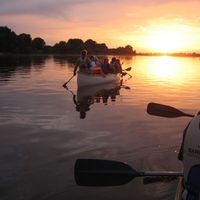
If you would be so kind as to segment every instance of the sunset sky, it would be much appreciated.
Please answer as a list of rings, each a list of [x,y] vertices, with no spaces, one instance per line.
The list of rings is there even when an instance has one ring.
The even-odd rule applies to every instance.
[[[146,0],[115,0],[111,1],[105,0],[101,0],[97,1],[93,0],[0,0],[0,25],[9,27],[18,34],[23,33],[28,33],[35,37],[42,37],[48,44],[52,45],[61,40],[67,41],[70,38],[80,38],[84,40],[88,39],[92,39],[100,43],[106,43],[108,47],[113,47],[124,46],[128,44],[132,45],[138,52],[194,52],[192,51],[200,52],[200,17],[199,12],[200,4],[199,0]]]

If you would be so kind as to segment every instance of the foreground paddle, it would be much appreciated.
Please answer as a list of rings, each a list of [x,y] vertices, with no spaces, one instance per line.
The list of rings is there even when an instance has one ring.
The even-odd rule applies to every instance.
[[[172,118],[185,116],[190,117],[194,117],[194,115],[186,113],[183,112],[173,107],[161,104],[155,103],[149,103],[147,107],[147,113],[151,115],[165,117]]]
[[[73,75],[68,81],[63,84],[63,88],[64,86],[66,89],[67,86],[66,85],[70,82],[73,77],[75,77],[75,75]]]
[[[116,186],[125,184],[129,182],[136,177],[149,176],[172,176],[176,177],[179,176],[183,176],[183,172],[173,172],[169,171],[165,172],[166,171],[160,172],[141,172],[137,171],[126,164],[121,162],[108,160],[88,159],[78,159],[76,162],[74,170],[74,174],[75,178],[77,184],[81,186]]]

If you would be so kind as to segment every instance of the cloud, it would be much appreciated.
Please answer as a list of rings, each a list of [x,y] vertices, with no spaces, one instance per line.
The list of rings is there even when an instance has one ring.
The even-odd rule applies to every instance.
[[[31,34],[33,37],[40,36],[45,39],[46,42],[52,44],[61,40],[66,40],[73,37],[80,38],[84,40],[90,38],[94,39],[99,42],[106,42],[108,45],[113,44],[122,45],[128,43],[125,41],[136,41],[141,44],[149,30],[162,25],[179,24],[190,26],[197,27],[199,23],[199,10],[200,2],[197,0],[141,0],[115,0],[113,1],[101,0],[23,0],[0,0],[0,24],[9,26],[12,29],[17,33],[21,33],[23,32]]]
[[[6,0],[1,2],[0,13],[0,15],[23,15],[21,14],[37,15],[52,16],[54,17],[64,15],[62,16],[66,16],[74,6],[86,4],[92,1],[92,0],[43,0],[34,0],[30,1],[24,0],[14,0],[16,1],[10,0]]]
[[[147,6],[164,4],[172,2],[177,2],[179,1],[170,0],[166,1],[166,0],[125,0],[124,1],[118,0],[112,1],[110,2],[106,0],[97,1],[91,0],[0,0],[1,7],[0,8],[0,15],[11,14],[15,15],[20,14],[31,14],[48,15],[54,15],[54,16],[66,13],[66,12],[70,12],[70,10],[79,5],[84,6],[84,5],[89,6],[96,4],[96,5],[100,4],[104,4],[105,9],[108,5],[112,5],[113,9],[115,9],[115,6],[121,5],[123,7],[128,5],[129,6]],[[189,2],[196,1],[198,0],[180,0],[180,2]],[[95,8],[98,10],[98,7]]]

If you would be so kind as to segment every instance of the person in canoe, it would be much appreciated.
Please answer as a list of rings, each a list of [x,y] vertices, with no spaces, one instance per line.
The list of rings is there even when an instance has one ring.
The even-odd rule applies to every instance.
[[[184,191],[182,196],[183,200],[199,200],[200,198],[200,113],[197,114],[190,122],[185,129],[183,133],[183,139],[180,151],[177,158],[183,162],[184,174],[184,181],[183,185],[184,187]]]
[[[82,49],[81,54],[77,61],[75,65],[74,71],[74,75],[75,77],[78,68],[79,66],[79,71],[82,72],[89,73],[90,70],[89,69],[91,65],[90,66],[91,61],[90,60],[87,56],[87,50],[83,50]]]
[[[104,74],[107,74],[112,72],[111,66],[110,66],[108,58],[104,58],[102,63],[101,66],[101,70],[102,70]]]
[[[116,59],[116,63],[115,68],[116,68],[116,72],[122,74],[122,67],[121,63],[119,59]]]
[[[92,75],[103,75],[101,76],[105,77],[105,74],[101,67],[103,63],[103,59],[98,59],[97,57],[93,56],[91,56],[90,59],[91,60],[90,63],[90,71]]]
[[[115,73],[116,57],[112,57],[111,62],[110,60],[110,65],[111,73]]]
[[[115,57],[114,57],[111,59],[110,66],[112,70],[112,73],[118,73],[123,74],[122,70],[122,66],[121,65],[120,60]]]
[[[90,69],[92,69],[96,67],[97,67],[98,63],[99,63],[99,59],[95,56],[91,55],[90,58]]]

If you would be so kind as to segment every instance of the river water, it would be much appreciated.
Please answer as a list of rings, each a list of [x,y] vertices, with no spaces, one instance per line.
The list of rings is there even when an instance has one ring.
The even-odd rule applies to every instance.
[[[123,64],[123,68],[132,67],[131,71],[127,71],[133,78],[124,77],[124,87],[119,88],[112,85],[82,90],[77,89],[76,76],[68,84],[68,91],[61,86],[73,75],[73,64],[77,57],[49,56],[12,56],[6,57],[0,56],[0,144],[1,148],[0,155],[0,200],[63,200],[69,199],[73,200],[84,199],[109,200],[113,199],[117,200],[144,199],[142,200],[172,199],[176,189],[176,181],[155,183],[144,185],[142,178],[136,178],[126,185],[114,187],[85,187],[77,186],[74,179],[74,165],[77,158],[90,158],[114,160],[125,162],[137,170],[143,171],[182,170],[182,163],[176,159],[180,145],[183,131],[190,119],[185,117],[179,118],[164,118],[151,116],[146,113],[146,107],[149,102],[155,102],[173,106],[186,112],[195,114],[200,108],[200,95],[199,91],[200,79],[200,58],[138,56],[134,57],[119,57]],[[81,105],[81,99],[89,103]]]

